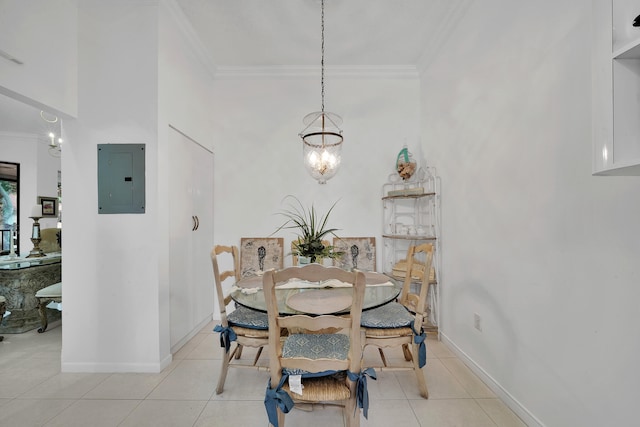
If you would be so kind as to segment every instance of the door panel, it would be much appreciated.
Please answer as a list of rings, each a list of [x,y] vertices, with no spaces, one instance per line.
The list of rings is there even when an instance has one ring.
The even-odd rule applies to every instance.
[[[170,190],[170,251],[170,341],[172,352],[176,350],[175,346],[180,344],[202,322],[212,315],[213,307],[213,285],[209,278],[211,274],[210,263],[208,254],[212,246],[213,214],[213,154],[176,130],[169,129],[169,154],[171,163]]]

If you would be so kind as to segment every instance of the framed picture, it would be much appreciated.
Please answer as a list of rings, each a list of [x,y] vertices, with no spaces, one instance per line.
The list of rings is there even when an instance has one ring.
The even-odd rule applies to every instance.
[[[335,248],[343,253],[342,257],[334,260],[334,265],[347,269],[358,269],[364,271],[376,271],[375,242],[375,237],[334,237],[333,244]]]
[[[283,268],[283,259],[284,249],[283,238],[241,238],[240,259],[241,277],[246,277],[255,275],[272,268],[280,269]]]
[[[58,205],[57,198],[53,197],[43,197],[39,196],[37,200],[38,204],[42,205],[42,217],[57,217],[58,212],[57,203]]]

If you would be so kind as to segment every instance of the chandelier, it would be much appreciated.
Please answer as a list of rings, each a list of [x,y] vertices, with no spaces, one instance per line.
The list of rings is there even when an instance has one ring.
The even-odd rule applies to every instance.
[[[319,184],[325,184],[327,180],[333,177],[337,172],[341,162],[341,154],[343,138],[342,131],[339,127],[343,122],[339,115],[325,111],[324,104],[325,87],[324,82],[324,0],[321,0],[321,111],[311,113],[305,116],[303,120],[305,127],[299,134],[303,142],[303,159],[305,167],[313,178],[317,180]]]

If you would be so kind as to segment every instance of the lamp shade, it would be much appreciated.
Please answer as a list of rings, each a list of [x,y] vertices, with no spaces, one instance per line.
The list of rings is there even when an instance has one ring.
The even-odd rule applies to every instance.
[[[300,134],[303,141],[303,159],[305,167],[312,177],[318,181],[318,183],[323,184],[337,173],[341,162],[342,140],[343,142],[342,132],[339,127],[342,121],[338,115],[327,112],[315,112],[307,115],[303,120],[306,127]]]

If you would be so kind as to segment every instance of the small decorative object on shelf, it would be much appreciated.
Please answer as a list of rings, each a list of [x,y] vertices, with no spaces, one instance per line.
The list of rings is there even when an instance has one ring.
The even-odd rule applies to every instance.
[[[399,153],[397,157],[396,164],[396,169],[398,173],[403,180],[407,180],[411,178],[416,171],[417,165],[408,149],[405,145]]]

